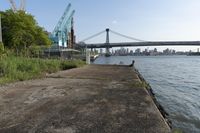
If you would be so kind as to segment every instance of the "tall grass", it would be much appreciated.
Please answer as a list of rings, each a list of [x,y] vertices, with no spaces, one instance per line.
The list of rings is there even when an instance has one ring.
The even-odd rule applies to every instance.
[[[44,77],[46,74],[47,73],[53,73],[61,70],[65,70],[82,66],[84,65],[84,62],[79,60],[69,61],[60,60],[52,59],[45,59],[27,58],[22,57],[8,56],[10,57],[6,57],[0,60],[0,84],[3,84],[16,81],[21,81],[38,78]]]

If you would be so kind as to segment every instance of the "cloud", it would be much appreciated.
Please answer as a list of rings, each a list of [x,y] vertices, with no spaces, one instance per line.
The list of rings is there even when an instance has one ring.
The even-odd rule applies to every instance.
[[[114,21],[113,19],[112,24],[117,24],[118,23],[115,19]]]

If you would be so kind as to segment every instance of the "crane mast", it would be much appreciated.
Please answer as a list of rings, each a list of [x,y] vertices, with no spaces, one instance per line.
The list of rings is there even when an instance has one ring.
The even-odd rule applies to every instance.
[[[25,6],[26,0],[22,0],[20,1],[20,5],[19,9],[17,7],[15,2],[13,1],[15,0],[7,0],[10,2],[12,10],[15,12],[19,10],[26,11],[25,10]]]

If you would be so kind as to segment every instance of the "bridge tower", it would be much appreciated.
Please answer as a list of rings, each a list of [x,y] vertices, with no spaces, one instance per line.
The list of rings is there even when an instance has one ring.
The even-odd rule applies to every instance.
[[[110,29],[108,27],[106,30],[106,55],[110,55],[110,47],[109,34]]]

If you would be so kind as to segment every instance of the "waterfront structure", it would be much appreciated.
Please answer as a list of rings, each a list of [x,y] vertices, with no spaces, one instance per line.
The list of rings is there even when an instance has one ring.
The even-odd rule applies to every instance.
[[[75,13],[75,10],[72,10],[71,12],[71,6],[73,6],[69,3],[60,19],[54,29],[53,32],[49,33],[49,38],[52,40],[53,44],[49,49],[45,49],[44,54],[45,52],[45,55],[50,57],[51,56],[60,57],[66,59],[72,59],[72,58],[75,53],[79,53],[81,51],[75,50],[75,42],[76,40],[74,28],[74,21],[73,17]]]
[[[2,100],[0,100],[1,109],[0,118],[0,125],[5,126],[0,129],[1,133],[8,132],[12,133],[13,131],[17,133],[37,131],[38,132],[57,132],[55,131],[63,132],[67,131],[72,132],[89,132],[94,133],[98,132],[113,133],[126,133],[130,132],[132,133],[136,132],[141,133],[145,132],[152,133],[168,133],[172,131],[159,110],[158,105],[159,104],[152,100],[155,99],[150,92],[151,88],[145,88],[144,81],[141,81],[140,77],[133,67],[112,65],[88,65],[78,69],[47,75],[48,78],[45,78],[31,81],[26,84],[19,82],[17,86],[10,86],[9,89],[0,89],[1,96]],[[21,116],[16,119],[16,116]],[[7,113],[6,117],[3,116]]]
[[[53,42],[54,47],[63,48],[72,48],[70,49],[74,48],[75,41],[74,28],[74,22],[73,17],[75,13],[75,10],[72,10],[70,13],[71,5],[72,4],[68,4],[68,5],[59,21],[58,22],[52,33],[51,32],[50,37]]]

